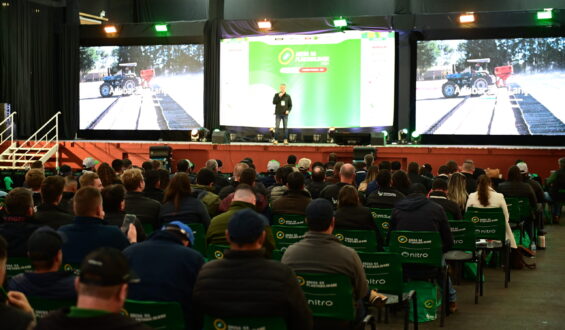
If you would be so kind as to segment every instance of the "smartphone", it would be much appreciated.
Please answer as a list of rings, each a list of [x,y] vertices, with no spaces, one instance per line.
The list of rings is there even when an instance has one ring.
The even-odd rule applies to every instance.
[[[124,219],[121,228],[122,231],[126,236],[129,229],[129,225],[132,224],[134,224],[134,226],[137,219],[137,218],[135,214],[126,214],[124,217]]]

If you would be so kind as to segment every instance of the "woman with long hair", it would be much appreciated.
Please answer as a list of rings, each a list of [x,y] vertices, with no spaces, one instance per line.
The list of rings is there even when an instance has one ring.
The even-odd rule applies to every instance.
[[[478,180],[477,191],[470,194],[467,203],[466,208],[472,207],[481,208],[501,208],[504,214],[506,225],[506,239],[510,241],[511,248],[516,249],[517,247],[515,239],[509,224],[509,212],[503,195],[495,191],[492,187],[491,179],[486,175],[481,175]]]
[[[119,184],[122,182],[121,181],[118,177],[115,171],[109,164],[104,162],[105,163],[100,164],[99,168],[97,169],[97,173],[100,178],[101,181],[104,188],[105,187],[114,184]]]
[[[410,194],[411,192],[411,182],[409,178],[408,177],[407,173],[402,170],[396,170],[392,175],[392,188],[395,189],[399,191],[406,196]]]
[[[190,183],[190,179],[187,173],[179,172],[172,178],[164,193],[163,204],[160,211],[159,217],[160,223],[165,223],[178,220],[188,224],[193,223],[202,223],[207,228],[210,222],[210,218],[207,210],[204,204],[199,200],[193,196]]]
[[[364,180],[359,184],[358,191],[362,191],[363,192],[367,190],[367,188],[368,184],[375,181],[379,171],[379,167],[377,166],[370,166],[367,173],[365,180]]]
[[[456,203],[460,208],[463,213],[466,208],[467,203],[468,195],[466,187],[466,179],[464,175],[457,172],[452,174],[448,182],[448,187],[447,198],[452,201]]]

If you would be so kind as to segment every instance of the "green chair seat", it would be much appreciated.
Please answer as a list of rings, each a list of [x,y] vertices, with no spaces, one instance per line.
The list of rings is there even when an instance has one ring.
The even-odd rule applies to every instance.
[[[122,314],[147,325],[155,329],[185,329],[186,325],[185,324],[183,313],[181,306],[178,302],[162,302],[150,301],[126,300],[126,301],[122,310]]]

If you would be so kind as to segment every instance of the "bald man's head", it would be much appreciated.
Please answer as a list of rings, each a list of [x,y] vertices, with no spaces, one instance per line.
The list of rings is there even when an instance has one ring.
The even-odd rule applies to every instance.
[[[352,164],[348,163],[346,163],[341,166],[339,174],[340,174],[340,181],[344,183],[352,183],[355,177],[355,168]]]
[[[240,201],[243,202],[255,205],[256,203],[256,197],[255,193],[252,188],[252,187],[246,184],[239,184],[236,189],[232,202]]]

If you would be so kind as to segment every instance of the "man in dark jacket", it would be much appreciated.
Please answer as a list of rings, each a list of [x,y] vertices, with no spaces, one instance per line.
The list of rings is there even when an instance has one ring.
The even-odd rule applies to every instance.
[[[179,221],[174,221],[165,225],[162,230],[156,232],[145,242],[133,245],[124,250],[124,254],[128,260],[131,268],[140,279],[140,283],[134,283],[130,285],[128,298],[138,300],[161,301],[176,301],[180,303],[183,309],[188,328],[192,329],[187,321],[190,321],[192,293],[198,272],[204,263],[204,259],[200,253],[190,248],[194,243],[194,236],[190,227]]]
[[[411,162],[410,164],[409,162],[407,174],[410,181],[413,184],[419,183],[423,185],[428,191],[431,189],[432,181],[431,179],[425,176],[419,174],[419,164],[415,162]]]
[[[366,205],[371,208],[393,208],[396,203],[406,197],[400,192],[395,189],[391,188],[391,184],[392,180],[390,170],[380,170],[377,176],[376,181],[378,186],[377,190],[372,192],[367,198]]]
[[[287,125],[288,121],[288,116],[292,108],[292,100],[289,94],[286,93],[286,85],[281,83],[280,87],[280,91],[274,95],[273,102],[275,106],[275,115],[276,119],[275,132],[275,143],[281,139],[280,123],[282,120],[283,126],[283,137],[285,144],[288,143],[288,129]]]
[[[196,179],[196,183],[191,186],[193,192],[196,198],[200,200],[206,207],[210,218],[215,217],[218,213],[219,206],[221,201],[218,195],[213,192],[214,190],[213,186],[215,181],[215,175],[213,171],[207,168],[202,168],[198,173]]]
[[[553,223],[559,224],[560,217],[561,213],[562,204],[565,203],[565,157],[563,157],[558,160],[559,168],[558,170],[552,172],[550,176],[546,181],[549,186],[549,195],[553,203],[552,209],[553,219]]]
[[[130,271],[127,260],[120,251],[112,248],[100,248],[88,254],[80,266],[80,277],[75,281],[78,297],[76,306],[60,309],[39,320],[36,330],[65,329],[97,330],[101,329],[124,330],[144,330],[150,328],[128,317],[121,314],[128,293],[128,283],[137,280]]]
[[[122,184],[112,184],[104,187],[101,193],[103,199],[104,219],[108,224],[119,228],[123,225],[126,213],[124,211],[126,190]],[[139,219],[136,219],[134,223],[137,234],[137,242],[142,242],[148,237]]]
[[[465,160],[461,167],[461,172],[464,176],[465,174],[466,182],[466,188],[468,193],[470,194],[476,191],[477,187],[477,182],[474,176],[475,168],[474,162],[471,160]]]
[[[64,176],[65,184],[63,189],[62,198],[58,206],[63,209],[70,214],[74,214],[73,207],[73,199],[74,195],[78,189],[78,182],[75,176]]]
[[[436,177],[432,184],[432,189],[429,195],[429,199],[442,207],[450,219],[455,220],[459,220],[463,219],[460,208],[456,203],[452,201],[447,199],[447,193],[448,185],[446,181],[441,178]]]
[[[537,199],[535,194],[531,186],[523,181],[522,176],[518,167],[514,165],[509,168],[507,177],[507,181],[499,184],[497,191],[501,193],[506,197],[520,197],[527,198],[529,201],[531,209],[534,210],[537,208]]]
[[[103,220],[104,214],[102,203],[102,198],[100,193],[95,187],[83,187],[77,192],[74,198],[74,204],[75,214],[74,223],[60,227],[59,230],[68,239],[63,245],[63,256],[65,262],[79,264],[87,254],[99,247],[111,247],[121,250],[129,246],[130,242],[136,242],[137,234],[134,225],[131,223],[128,233],[128,239],[119,229],[114,226],[110,226]]]
[[[145,197],[147,197],[161,203],[163,202],[164,192],[160,187],[160,175],[158,170],[152,169],[144,173],[145,187],[143,192]]]
[[[355,168],[352,164],[346,163],[341,166],[339,173],[340,182],[326,186],[320,193],[320,198],[326,199],[332,203],[334,210],[337,206],[338,198],[340,189],[346,185],[353,185],[355,178]],[[359,193],[360,200],[364,203],[364,195]]]
[[[154,229],[158,229],[159,225],[159,215],[161,204],[154,200],[145,196],[143,192],[145,187],[145,182],[142,173],[139,169],[129,169],[131,170],[126,170],[122,176],[122,180],[127,192],[125,200],[125,213],[131,214],[135,214],[140,221],[144,224],[152,224]]]
[[[21,292],[27,296],[49,299],[62,299],[73,300],[77,297],[74,285],[75,278],[73,274],[69,272],[61,271],[63,237],[57,232],[49,227],[42,227],[35,231],[30,237],[28,241],[28,255],[35,272],[27,272],[18,274],[9,280],[7,289]]]
[[[304,190],[304,176],[299,172],[293,172],[288,175],[287,180],[287,184],[288,190],[284,193],[282,197],[275,201],[272,205],[272,210],[274,214],[297,214],[304,215],[307,207],[311,200],[310,194]]]
[[[47,225],[54,229],[58,229],[60,226],[72,223],[73,215],[59,205],[62,199],[65,183],[65,179],[60,176],[49,176],[41,183],[41,191],[42,203],[37,207],[37,211],[34,218],[37,223],[41,225]]]
[[[319,197],[321,191],[326,187],[327,183],[325,181],[324,183],[325,175],[325,171],[323,167],[319,166],[315,166],[312,171],[311,179],[312,179],[310,183],[308,184],[306,188],[310,193],[312,198],[315,199]]]
[[[8,255],[11,257],[27,257],[27,240],[31,235],[39,226],[34,223],[33,216],[34,212],[32,194],[27,188],[15,188],[9,192],[5,199],[5,209],[7,214],[4,217],[4,222],[0,224],[0,236],[4,237],[8,243]]]
[[[279,262],[265,259],[262,248],[267,235],[265,229],[268,222],[266,218],[252,210],[246,209],[235,214],[227,227],[226,235],[230,243],[230,249],[225,252],[224,259],[211,261],[203,266],[199,274],[193,291],[194,317],[200,329],[204,314],[215,318],[230,317],[282,317],[286,322],[287,329],[304,330],[312,328],[312,316],[302,291],[298,285],[295,274],[290,268]]]
[[[249,165],[246,163],[240,162],[242,163],[237,163],[234,167],[233,171],[233,175],[230,181],[229,185],[224,187],[219,191],[218,196],[222,199],[226,198],[228,195],[234,192],[237,185],[239,184],[240,178],[244,170],[249,168]]]

